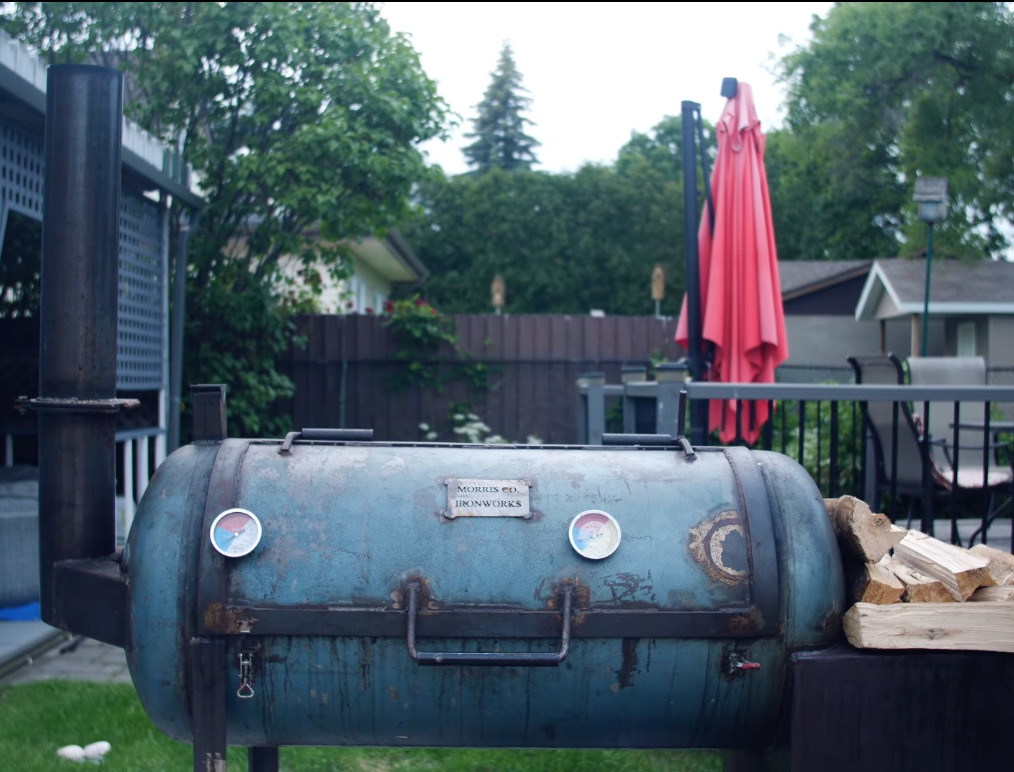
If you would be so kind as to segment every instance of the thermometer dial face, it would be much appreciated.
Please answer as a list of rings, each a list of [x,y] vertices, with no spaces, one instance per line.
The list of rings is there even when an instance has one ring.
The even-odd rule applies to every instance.
[[[262,527],[260,521],[253,513],[243,509],[229,509],[218,515],[213,522],[210,531],[210,537],[212,545],[218,552],[227,557],[236,558],[244,556],[252,552],[259,545],[262,535]]]
[[[588,510],[577,515],[571,523],[569,530],[570,541],[576,552],[586,558],[596,560],[606,558],[615,552],[621,542],[621,530],[617,521],[610,514],[597,510]]]

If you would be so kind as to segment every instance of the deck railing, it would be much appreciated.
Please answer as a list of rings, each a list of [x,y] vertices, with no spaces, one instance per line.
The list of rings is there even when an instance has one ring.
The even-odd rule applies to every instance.
[[[757,448],[785,453],[807,468],[823,495],[830,497],[849,494],[865,499],[895,520],[899,518],[898,458],[899,432],[912,430],[903,423],[901,405],[910,405],[912,412],[920,414],[923,426],[929,426],[931,409],[948,409],[952,437],[933,437],[924,431],[916,438],[923,473],[918,491],[903,491],[909,499],[908,524],[913,525],[915,499],[920,501],[917,527],[933,535],[936,518],[934,505],[942,500],[947,503],[952,543],[988,542],[991,524],[1009,519],[1014,495],[1014,425],[995,416],[994,405],[1014,402],[1014,386],[929,386],[842,384],[732,384],[683,381],[682,370],[658,371],[659,381],[636,380],[632,369],[629,380],[620,384],[606,384],[601,374],[589,373],[578,380],[579,443],[602,444],[604,433],[621,431],[627,434],[677,434],[680,391],[686,391],[688,401],[718,399],[738,401],[736,444],[743,444],[743,415],[749,416],[750,402],[767,401],[771,418],[762,428]],[[967,479],[957,480],[961,451],[975,449],[982,452],[982,499],[991,494],[984,513],[969,505],[970,494],[976,493]],[[892,403],[890,454],[878,459],[867,411],[870,403]],[[935,470],[929,461],[932,445],[944,445],[953,462],[949,470]],[[1011,485],[986,485],[999,463],[1012,469]],[[981,429],[981,444],[967,445],[969,423]],[[1009,547],[1014,553],[1014,530],[1012,526]],[[970,525],[970,513],[979,521]]]

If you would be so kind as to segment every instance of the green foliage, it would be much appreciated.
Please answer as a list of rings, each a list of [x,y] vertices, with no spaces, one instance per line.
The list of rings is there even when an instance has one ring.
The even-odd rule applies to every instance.
[[[531,103],[531,99],[523,95],[522,77],[515,64],[510,46],[506,42],[502,49],[496,71],[491,73],[492,81],[477,108],[479,116],[473,121],[474,131],[464,136],[476,139],[472,144],[463,149],[463,153],[470,164],[481,174],[493,168],[499,168],[508,171],[531,169],[532,164],[539,163],[533,150],[541,144],[525,132],[525,127],[533,123],[522,115]]]
[[[292,388],[274,364],[289,347],[287,303],[310,304],[323,271],[341,278],[350,270],[338,240],[382,232],[407,214],[412,186],[428,175],[418,143],[441,134],[446,109],[405,36],[393,33],[373,4],[361,3],[144,3],[9,3],[0,26],[53,61],[96,61],[127,71],[127,114],[168,144],[181,147],[197,173],[209,204],[191,241],[187,307],[186,376],[200,383],[222,378],[229,385],[230,425],[245,435],[278,430],[283,423],[262,420]],[[308,280],[295,287],[283,268],[294,261]]]
[[[506,313],[586,313],[594,307],[612,314],[650,314],[655,310],[650,294],[651,271],[657,262],[666,267],[667,290],[662,313],[678,314],[684,285],[684,235],[679,118],[666,118],[648,135],[636,134],[622,150],[614,167],[587,165],[574,174],[491,171],[483,175],[433,179],[419,187],[424,213],[404,229],[433,275],[426,285],[428,296],[449,313],[470,313],[490,311],[490,283],[497,273],[503,276],[506,286]]]
[[[429,387],[441,392],[448,381],[459,379],[467,381],[472,390],[483,393],[488,390],[489,365],[475,360],[471,353],[462,351],[454,320],[442,314],[428,302],[415,295],[405,300],[388,301],[384,310],[388,317],[384,324],[397,347],[396,359],[404,363],[405,368],[397,372],[392,380],[392,385]]]
[[[803,465],[825,495],[830,496],[831,468],[831,402],[806,402],[803,438]],[[839,492],[860,490],[861,414],[857,404],[841,401],[838,405],[837,468],[837,488]],[[799,437],[799,402],[777,403],[772,430],[773,449],[798,459]],[[784,448],[781,441],[784,435],[786,442]],[[757,447],[762,447],[759,440]]]
[[[399,385],[415,384],[426,387],[439,387],[437,360],[441,348],[448,347],[455,352],[459,349],[455,322],[417,295],[405,300],[392,301],[385,309],[388,317],[384,324],[398,349],[396,358],[405,363],[406,369],[397,376]]]
[[[4,761],[4,772],[89,769],[91,765],[62,761],[56,757],[56,748],[105,738],[113,746],[101,768],[105,772],[158,772],[187,769],[192,765],[193,747],[170,739],[158,731],[144,714],[132,685],[62,681],[48,681],[2,688],[0,692],[0,756]],[[288,772],[330,772],[334,770],[396,770],[400,772],[483,772],[490,770],[509,772],[717,772],[723,768],[718,754],[696,751],[415,749],[379,749],[290,747],[281,749],[281,767]],[[246,769],[246,748],[229,748],[229,768]]]
[[[967,257],[996,256],[1008,245],[999,225],[1014,218],[1014,137],[1009,130],[1014,117],[1014,17],[1005,3],[839,3],[813,24],[813,41],[783,59],[782,76],[789,88],[787,129],[769,136],[769,176],[781,259],[868,257],[887,256],[900,250],[910,252],[924,247],[926,227],[917,221],[911,200],[913,181],[918,176],[948,176],[951,204],[947,222],[935,229],[935,240],[942,254]]]
[[[0,318],[21,318],[37,316],[40,308],[42,231],[40,223],[13,211],[8,211],[0,262]]]
[[[305,309],[295,306],[282,306],[268,285],[254,281],[242,265],[226,265],[220,270],[210,291],[195,286],[193,276],[188,283],[188,295],[201,299],[199,304],[188,302],[186,320],[184,374],[184,397],[189,402],[188,383],[227,383],[228,430],[230,435],[251,437],[284,435],[290,429],[290,416],[276,408],[280,402],[293,398],[294,386],[290,379],[276,370],[276,361],[296,340],[295,314]],[[182,441],[188,441],[192,421],[181,421]]]

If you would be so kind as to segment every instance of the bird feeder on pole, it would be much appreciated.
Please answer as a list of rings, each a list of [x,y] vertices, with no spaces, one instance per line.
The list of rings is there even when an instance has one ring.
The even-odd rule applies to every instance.
[[[505,282],[501,275],[496,275],[491,286],[491,301],[497,315],[500,315],[505,304]]]
[[[652,272],[651,285],[651,295],[655,305],[655,316],[660,317],[660,304],[665,296],[665,274],[663,266],[657,263]]]

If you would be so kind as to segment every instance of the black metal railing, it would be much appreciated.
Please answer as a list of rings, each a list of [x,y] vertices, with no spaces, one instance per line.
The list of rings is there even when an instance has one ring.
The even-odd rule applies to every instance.
[[[998,415],[997,405],[1014,402],[1014,386],[929,386],[846,384],[730,384],[684,381],[682,368],[673,368],[671,372],[659,369],[659,381],[632,380],[619,384],[607,384],[601,374],[590,374],[578,382],[579,442],[599,445],[607,428],[607,400],[622,400],[622,432],[629,434],[675,433],[679,392],[686,389],[690,401],[718,399],[737,401],[736,444],[743,444],[743,416],[749,420],[751,402],[767,402],[770,418],[761,429],[757,447],[790,455],[808,470],[824,496],[855,495],[886,511],[893,521],[903,517],[898,505],[908,500],[908,525],[912,527],[918,501],[918,528],[933,535],[938,503],[946,504],[952,543],[988,542],[994,521],[1009,522],[1014,499],[1014,424]],[[949,410],[948,436],[932,436],[928,430],[932,410]],[[978,452],[982,458],[981,473],[961,464],[962,452]],[[886,412],[869,408],[890,403],[890,419],[874,421]],[[1009,547],[1014,553],[1014,530],[1012,526]],[[637,409],[638,403],[651,405],[654,410]],[[711,436],[712,444],[721,444],[716,433]]]

